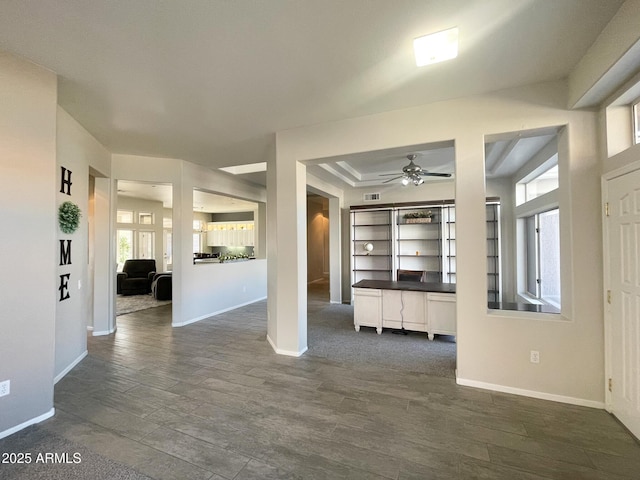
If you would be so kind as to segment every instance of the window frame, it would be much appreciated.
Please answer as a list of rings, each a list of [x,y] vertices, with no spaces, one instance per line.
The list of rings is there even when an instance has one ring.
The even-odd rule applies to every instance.
[[[547,215],[553,212],[557,212],[558,218],[558,227],[556,235],[558,239],[558,260],[560,257],[560,220],[559,222],[560,210],[558,205],[546,209],[520,217],[519,220],[524,224],[522,229],[523,235],[517,240],[522,243],[520,251],[523,257],[520,263],[524,268],[523,277],[523,281],[519,286],[518,291],[518,295],[532,303],[540,303],[561,309],[562,299],[559,290],[558,295],[558,301],[553,300],[544,294],[542,282],[542,274],[543,253],[547,250],[542,248],[541,235],[540,220],[543,215]],[[562,282],[562,271],[558,267],[558,274],[557,283],[559,289]],[[533,267],[534,271],[530,272]]]

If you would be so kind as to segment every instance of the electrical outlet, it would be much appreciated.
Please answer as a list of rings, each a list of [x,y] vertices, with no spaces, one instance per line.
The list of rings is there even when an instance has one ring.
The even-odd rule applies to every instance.
[[[10,380],[5,380],[7,381],[0,382],[0,397],[8,395],[10,392]]]
[[[540,361],[540,355],[539,351],[531,350],[530,355],[530,362],[533,363],[538,364]]]

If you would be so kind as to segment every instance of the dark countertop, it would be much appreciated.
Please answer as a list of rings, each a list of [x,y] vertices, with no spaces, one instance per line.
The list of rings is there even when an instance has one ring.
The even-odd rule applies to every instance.
[[[550,305],[544,305],[521,303],[501,302],[503,303],[493,302],[488,302],[488,309],[515,311],[522,311],[529,312],[542,313],[559,314],[560,310]]]
[[[363,288],[385,290],[393,290],[416,291],[438,293],[456,293],[456,285],[445,283],[432,283],[405,281],[367,280],[362,280],[352,285],[353,288]],[[488,302],[488,308],[492,309],[506,311],[518,311],[544,313],[559,314],[561,310],[549,305],[542,305],[504,302],[500,303],[494,302]]]
[[[364,288],[386,290],[393,290],[416,291],[439,293],[456,293],[456,285],[447,283],[429,283],[423,282],[401,281],[371,280],[362,280],[352,285],[355,288]]]

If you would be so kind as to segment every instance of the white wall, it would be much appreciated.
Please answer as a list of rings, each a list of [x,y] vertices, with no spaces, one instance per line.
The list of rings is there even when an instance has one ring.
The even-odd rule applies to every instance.
[[[237,307],[255,302],[266,298],[266,289],[267,275],[265,258],[234,262],[197,264],[188,266],[187,271],[183,277],[183,302],[180,319],[174,318],[173,326],[182,326]]]
[[[0,204],[2,208],[0,235],[0,247],[3,252],[3,275],[0,281],[0,333],[0,381],[10,380],[10,395],[0,398],[0,439],[14,431],[53,414],[53,391],[55,331],[57,292],[56,270],[58,249],[57,242],[56,157],[56,78],[53,73],[24,60],[0,51],[0,176]]]
[[[277,175],[267,187],[277,189],[279,203],[302,206],[296,201],[294,181],[298,162],[340,155],[442,141],[455,140],[458,273],[458,380],[462,383],[526,393],[535,392],[546,397],[600,406],[603,400],[603,371],[601,233],[600,219],[592,213],[599,210],[599,175],[594,112],[566,111],[567,90],[564,82],[550,82],[486,95],[464,98],[359,118],[279,132],[277,138]],[[484,200],[487,193],[484,178],[484,138],[488,135],[562,125],[568,125],[560,154],[566,157],[561,207],[566,214],[563,220],[562,273],[567,289],[563,294],[569,304],[566,317],[554,320],[544,317],[511,313],[491,314],[486,309],[486,259],[477,253],[486,250],[484,235],[477,235],[485,230]],[[291,310],[270,321],[279,323],[277,346],[295,343],[301,329],[291,328],[302,317]],[[286,230],[290,239],[296,239],[296,231],[289,232],[286,227],[297,223],[297,209],[279,208],[277,221],[270,228]],[[299,263],[286,271],[287,278],[277,278],[277,293],[296,291],[290,284],[296,270],[298,279],[304,271]],[[529,350],[539,350],[542,362],[537,365],[529,363]],[[299,243],[286,245],[289,252],[300,250]],[[284,255],[284,248],[275,253]]]
[[[57,275],[69,273],[69,298],[63,301],[58,301],[56,308],[56,350],[55,381],[59,380],[79,361],[87,354],[86,334],[88,326],[93,326],[93,278],[90,278],[89,271],[94,271],[94,264],[90,265],[89,255],[89,171],[91,167],[95,173],[101,171],[108,175],[110,168],[110,153],[62,108],[57,106],[57,149],[56,194],[57,206],[65,201],[71,201],[80,207],[82,214],[79,229],[72,234],[65,234],[58,228],[58,240],[71,240],[72,265],[57,265]],[[71,196],[61,192],[61,166],[71,171]],[[97,256],[102,259],[106,251],[101,251]],[[102,222],[108,219],[98,218]]]

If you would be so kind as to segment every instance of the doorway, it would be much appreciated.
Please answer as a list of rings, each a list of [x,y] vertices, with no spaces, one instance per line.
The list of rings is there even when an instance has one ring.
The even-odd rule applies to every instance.
[[[329,199],[316,194],[307,194],[307,280],[308,302],[329,302],[330,294],[329,273],[330,269],[329,248]]]
[[[116,223],[116,239],[115,252],[117,265],[116,300],[116,316],[171,304],[172,295],[172,282],[170,253],[172,249],[172,200],[173,196],[172,185],[143,182],[119,180],[117,184]]]

